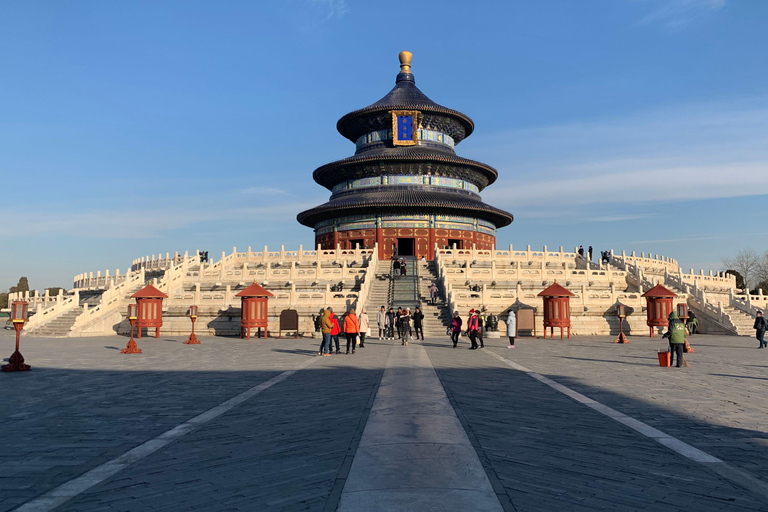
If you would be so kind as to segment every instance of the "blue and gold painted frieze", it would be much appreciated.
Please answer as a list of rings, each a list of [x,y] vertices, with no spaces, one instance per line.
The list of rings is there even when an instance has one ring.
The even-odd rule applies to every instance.
[[[473,183],[460,179],[434,176],[416,175],[402,175],[388,176],[384,176],[368,177],[355,180],[345,181],[333,187],[332,192],[337,193],[345,190],[358,189],[383,185],[429,185],[454,189],[466,190],[475,193],[479,193],[479,187]]]

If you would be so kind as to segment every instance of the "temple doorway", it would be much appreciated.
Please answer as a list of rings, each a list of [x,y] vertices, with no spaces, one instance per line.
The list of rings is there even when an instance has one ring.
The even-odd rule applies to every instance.
[[[397,238],[398,254],[400,256],[415,256],[415,238]]]
[[[455,244],[456,249],[462,249],[462,240],[460,239],[448,239],[448,247],[449,249],[453,249]]]
[[[363,248],[365,244],[365,240],[363,239],[349,239],[350,249],[361,249]]]

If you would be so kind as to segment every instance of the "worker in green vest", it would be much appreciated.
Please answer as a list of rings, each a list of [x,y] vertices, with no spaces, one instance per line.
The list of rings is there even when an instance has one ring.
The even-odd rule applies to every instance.
[[[668,317],[668,329],[666,333],[664,333],[663,338],[668,338],[671,356],[670,359],[670,367],[675,359],[675,354],[677,354],[677,367],[683,366],[683,353],[686,331],[684,323],[680,320],[676,312],[672,311]]]

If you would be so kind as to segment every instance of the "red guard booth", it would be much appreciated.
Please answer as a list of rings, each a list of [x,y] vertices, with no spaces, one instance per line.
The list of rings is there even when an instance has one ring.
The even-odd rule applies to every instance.
[[[570,338],[570,328],[571,324],[570,317],[570,308],[569,301],[571,296],[576,296],[565,288],[555,282],[537,295],[543,297],[544,306],[544,338],[546,338],[546,328],[550,328],[551,337],[554,337],[554,328],[559,326],[561,333],[561,339],[563,339],[563,328],[567,328],[567,337]]]
[[[159,337],[160,328],[162,327],[162,303],[163,299],[169,297],[150,284],[131,296],[137,301],[139,311],[138,314],[138,333],[137,338],[141,339],[142,328],[156,328],[156,338]]]
[[[650,337],[654,337],[654,327],[668,327],[668,315],[673,311],[673,300],[677,295],[660,284],[658,284],[642,295],[647,301],[647,324],[650,330]]]
[[[261,338],[261,328],[264,328],[264,337],[268,337],[268,298],[274,295],[255,282],[254,283],[235,295],[241,298],[241,338],[250,339],[250,328],[259,328],[258,335]]]

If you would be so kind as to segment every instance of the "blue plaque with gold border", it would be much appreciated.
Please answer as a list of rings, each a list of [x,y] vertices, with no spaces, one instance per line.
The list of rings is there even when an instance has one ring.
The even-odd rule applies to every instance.
[[[417,145],[419,138],[419,111],[390,111],[392,118],[392,123],[393,145],[398,146],[402,146]]]

